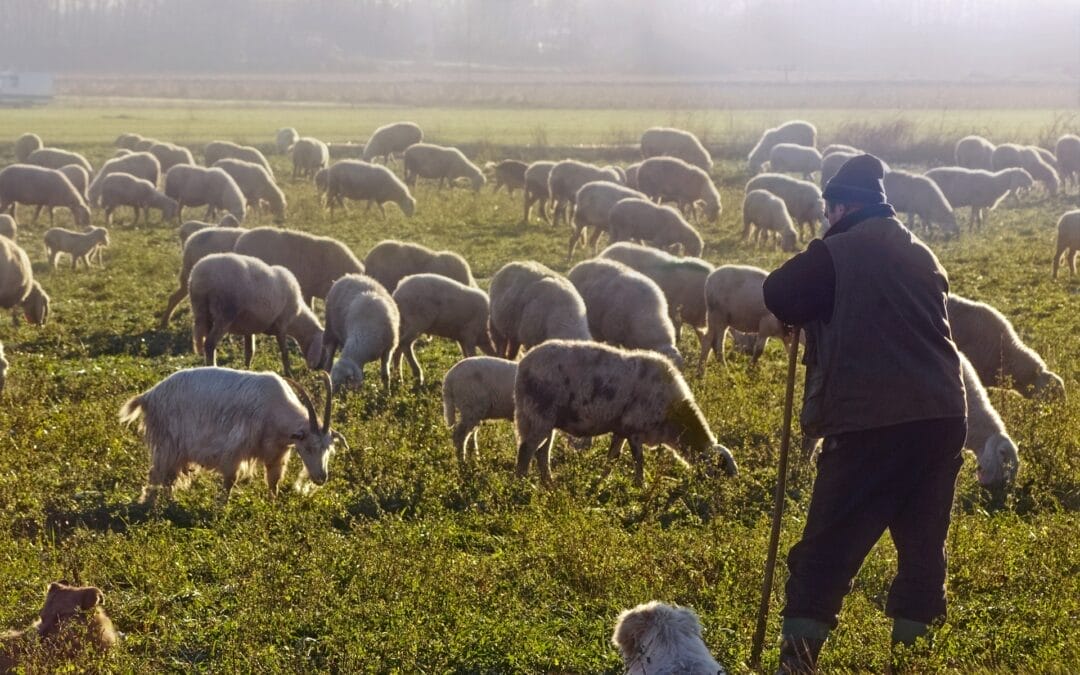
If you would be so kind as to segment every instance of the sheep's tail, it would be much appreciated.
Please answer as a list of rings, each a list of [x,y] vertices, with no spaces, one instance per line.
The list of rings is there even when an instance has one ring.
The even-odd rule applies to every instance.
[[[452,394],[448,389],[444,387],[443,396],[443,407],[444,417],[448,427],[453,427],[456,423],[456,412]]]
[[[142,394],[130,398],[124,403],[119,412],[119,421],[124,424],[130,424],[136,421],[140,416],[145,408],[145,401]]]

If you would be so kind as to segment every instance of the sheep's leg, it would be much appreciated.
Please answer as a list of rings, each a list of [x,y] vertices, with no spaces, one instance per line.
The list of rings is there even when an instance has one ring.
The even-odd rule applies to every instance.
[[[537,461],[539,468],[542,484],[546,487],[550,488],[553,484],[550,468],[550,452],[554,445],[557,431],[553,429],[545,442],[541,443],[537,451]]]
[[[544,198],[539,200],[540,208],[540,212],[543,219],[550,224],[554,224],[550,220],[548,215],[547,210],[548,199]]]
[[[41,205],[37,205],[31,220],[31,224],[36,225],[41,211],[43,207]]]
[[[613,460],[617,459],[620,455],[625,439],[617,434],[612,434],[608,454],[608,459]]]
[[[265,474],[265,479],[271,498],[276,498],[278,491],[278,486],[283,475],[287,461],[288,455],[284,454],[278,459],[272,461],[266,465]]]
[[[506,358],[510,360],[516,359],[517,355],[520,350],[522,345],[518,340],[511,338],[508,342]]]
[[[467,358],[475,356],[477,351],[476,345],[465,342],[459,342],[459,347],[463,356],[463,358]]]
[[[1059,246],[1054,256],[1052,264],[1052,278],[1055,279],[1057,278],[1060,260],[1066,247]],[[1071,257],[1073,256],[1069,255],[1070,263],[1072,262]]]
[[[603,231],[601,228],[595,227],[597,228],[593,228],[592,232],[589,238],[588,244],[592,249],[594,257],[598,252],[598,245],[599,239]]]
[[[243,336],[244,358],[244,363],[245,369],[250,369],[252,359],[254,354],[255,342],[254,334],[247,334]]]
[[[47,248],[47,253],[50,267],[55,270],[60,251]]]
[[[1074,248],[1070,253],[1069,258],[1070,276],[1074,276],[1076,273],[1076,262],[1078,254],[1080,254],[1080,250]]]
[[[77,264],[79,256],[73,251],[69,253],[71,261],[71,268],[74,272],[77,268]]]
[[[708,323],[708,330],[705,336],[700,340],[701,349],[697,373],[699,377],[703,376],[705,372],[705,368],[709,354],[713,347],[716,341],[716,336],[717,328],[716,323],[711,317]]]
[[[530,191],[526,190],[524,194],[524,210],[523,217],[521,223],[523,224],[527,224],[529,220],[529,216],[532,205],[534,201],[531,197]]]
[[[112,225],[112,215],[115,207],[110,206],[105,208],[105,220],[107,225]]]
[[[415,338],[405,343],[399,345],[399,350],[405,357],[412,371],[416,381],[414,386],[418,387],[423,384],[423,374],[422,369],[416,358],[414,350]]]
[[[585,232],[585,228],[580,228],[575,224],[572,231],[568,246],[568,251],[567,260],[568,262],[572,260],[573,253],[579,240],[583,239],[583,236]]]
[[[382,355],[380,363],[380,375],[384,389],[389,390],[390,385],[391,363],[390,364],[391,356],[391,352],[388,351]]]
[[[175,309],[178,305],[187,295],[186,284],[182,284],[180,288],[168,297],[167,305],[161,319],[158,327],[162,330],[167,329],[168,324]]]
[[[714,340],[713,349],[717,355],[717,358],[720,362],[722,366],[726,368],[726,359],[724,351],[724,343],[728,330],[728,326],[724,325],[714,336]]]
[[[768,338],[762,334],[760,332],[754,342],[750,366],[754,366],[764,351]]]
[[[474,460],[476,460],[478,456],[478,434],[479,426],[475,425],[468,439],[470,443],[471,447],[470,457]]]
[[[276,337],[281,354],[283,366],[283,371],[285,376],[290,378],[293,376],[291,370],[288,351],[287,335],[283,332],[279,332]]]
[[[224,336],[227,330],[227,325],[221,321],[214,321],[207,331],[203,348],[205,355],[205,365],[210,366],[216,366],[216,346]]]
[[[752,223],[748,220],[744,220],[744,227],[742,233],[742,240],[747,241],[750,235]]]
[[[640,440],[632,439],[628,439],[634,461],[634,477],[633,482],[636,487],[641,487],[644,481],[643,468],[644,459],[643,456],[643,447]]]
[[[467,453],[466,446],[469,434],[472,430],[471,425],[466,422],[463,418],[455,426],[453,430],[453,438],[454,446],[456,450],[459,462],[463,464],[467,462]]]

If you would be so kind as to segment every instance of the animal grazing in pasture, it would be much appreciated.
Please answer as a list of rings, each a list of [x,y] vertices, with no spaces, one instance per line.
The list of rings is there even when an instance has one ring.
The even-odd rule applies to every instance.
[[[1068,264],[1071,276],[1076,274],[1076,259],[1080,249],[1080,210],[1073,210],[1062,215],[1057,224],[1057,241],[1052,266],[1052,278],[1057,278],[1060,260],[1064,257]]]
[[[481,421],[491,419],[514,420],[514,388],[517,371],[517,362],[490,356],[474,356],[458,361],[445,375],[442,388],[444,416],[446,422],[452,429],[453,442],[459,461],[464,463],[470,458],[475,459],[478,452],[477,429]]]
[[[410,146],[422,142],[423,138],[423,131],[416,123],[406,121],[388,124],[377,128],[365,144],[362,159],[367,162],[382,156],[384,164],[388,163],[395,154],[400,155]]]
[[[44,242],[50,266],[55,269],[60,254],[68,254],[71,258],[71,266],[72,270],[76,269],[77,262],[81,260],[88,269],[96,253],[99,265],[101,265],[101,249],[109,246],[109,238],[107,229],[102,227],[92,227],[84,232],[76,232],[60,228],[51,228],[44,233]]]
[[[626,675],[726,675],[726,670],[712,657],[702,639],[702,627],[696,614],[689,608],[652,601],[622,612],[618,618],[611,640],[622,658]]]
[[[103,607],[104,595],[98,587],[69,585],[66,580],[50,583],[38,619],[26,629],[0,633],[0,673],[15,672],[21,665],[25,667],[31,653],[38,654],[42,652],[52,666],[59,666],[54,661],[68,660],[81,656],[89,647],[102,653],[114,647],[119,640],[119,636]]]

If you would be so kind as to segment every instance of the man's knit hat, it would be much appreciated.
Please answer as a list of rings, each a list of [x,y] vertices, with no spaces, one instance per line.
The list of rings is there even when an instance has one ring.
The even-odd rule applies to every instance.
[[[845,162],[827,184],[822,196],[826,201],[838,203],[857,203],[871,205],[887,202],[883,181],[885,167],[878,158],[869,154],[863,154],[852,158]]]

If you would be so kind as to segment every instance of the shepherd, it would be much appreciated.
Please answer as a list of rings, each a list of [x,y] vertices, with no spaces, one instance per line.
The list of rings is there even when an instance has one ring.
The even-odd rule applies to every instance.
[[[911,645],[946,615],[946,539],[966,428],[966,405],[958,351],[952,339],[946,308],[949,278],[932,251],[899,221],[883,190],[883,162],[871,155],[859,155],[844,164],[823,192],[830,227],[822,237],[769,275],[764,283],[765,305],[785,324],[804,327],[806,338],[804,399],[800,422],[805,435],[825,438],[802,539],[789,550],[779,671],[786,673],[816,672],[817,659],[864,558],[887,529],[897,550],[898,571],[887,596],[886,614],[893,619],[892,644]]]

